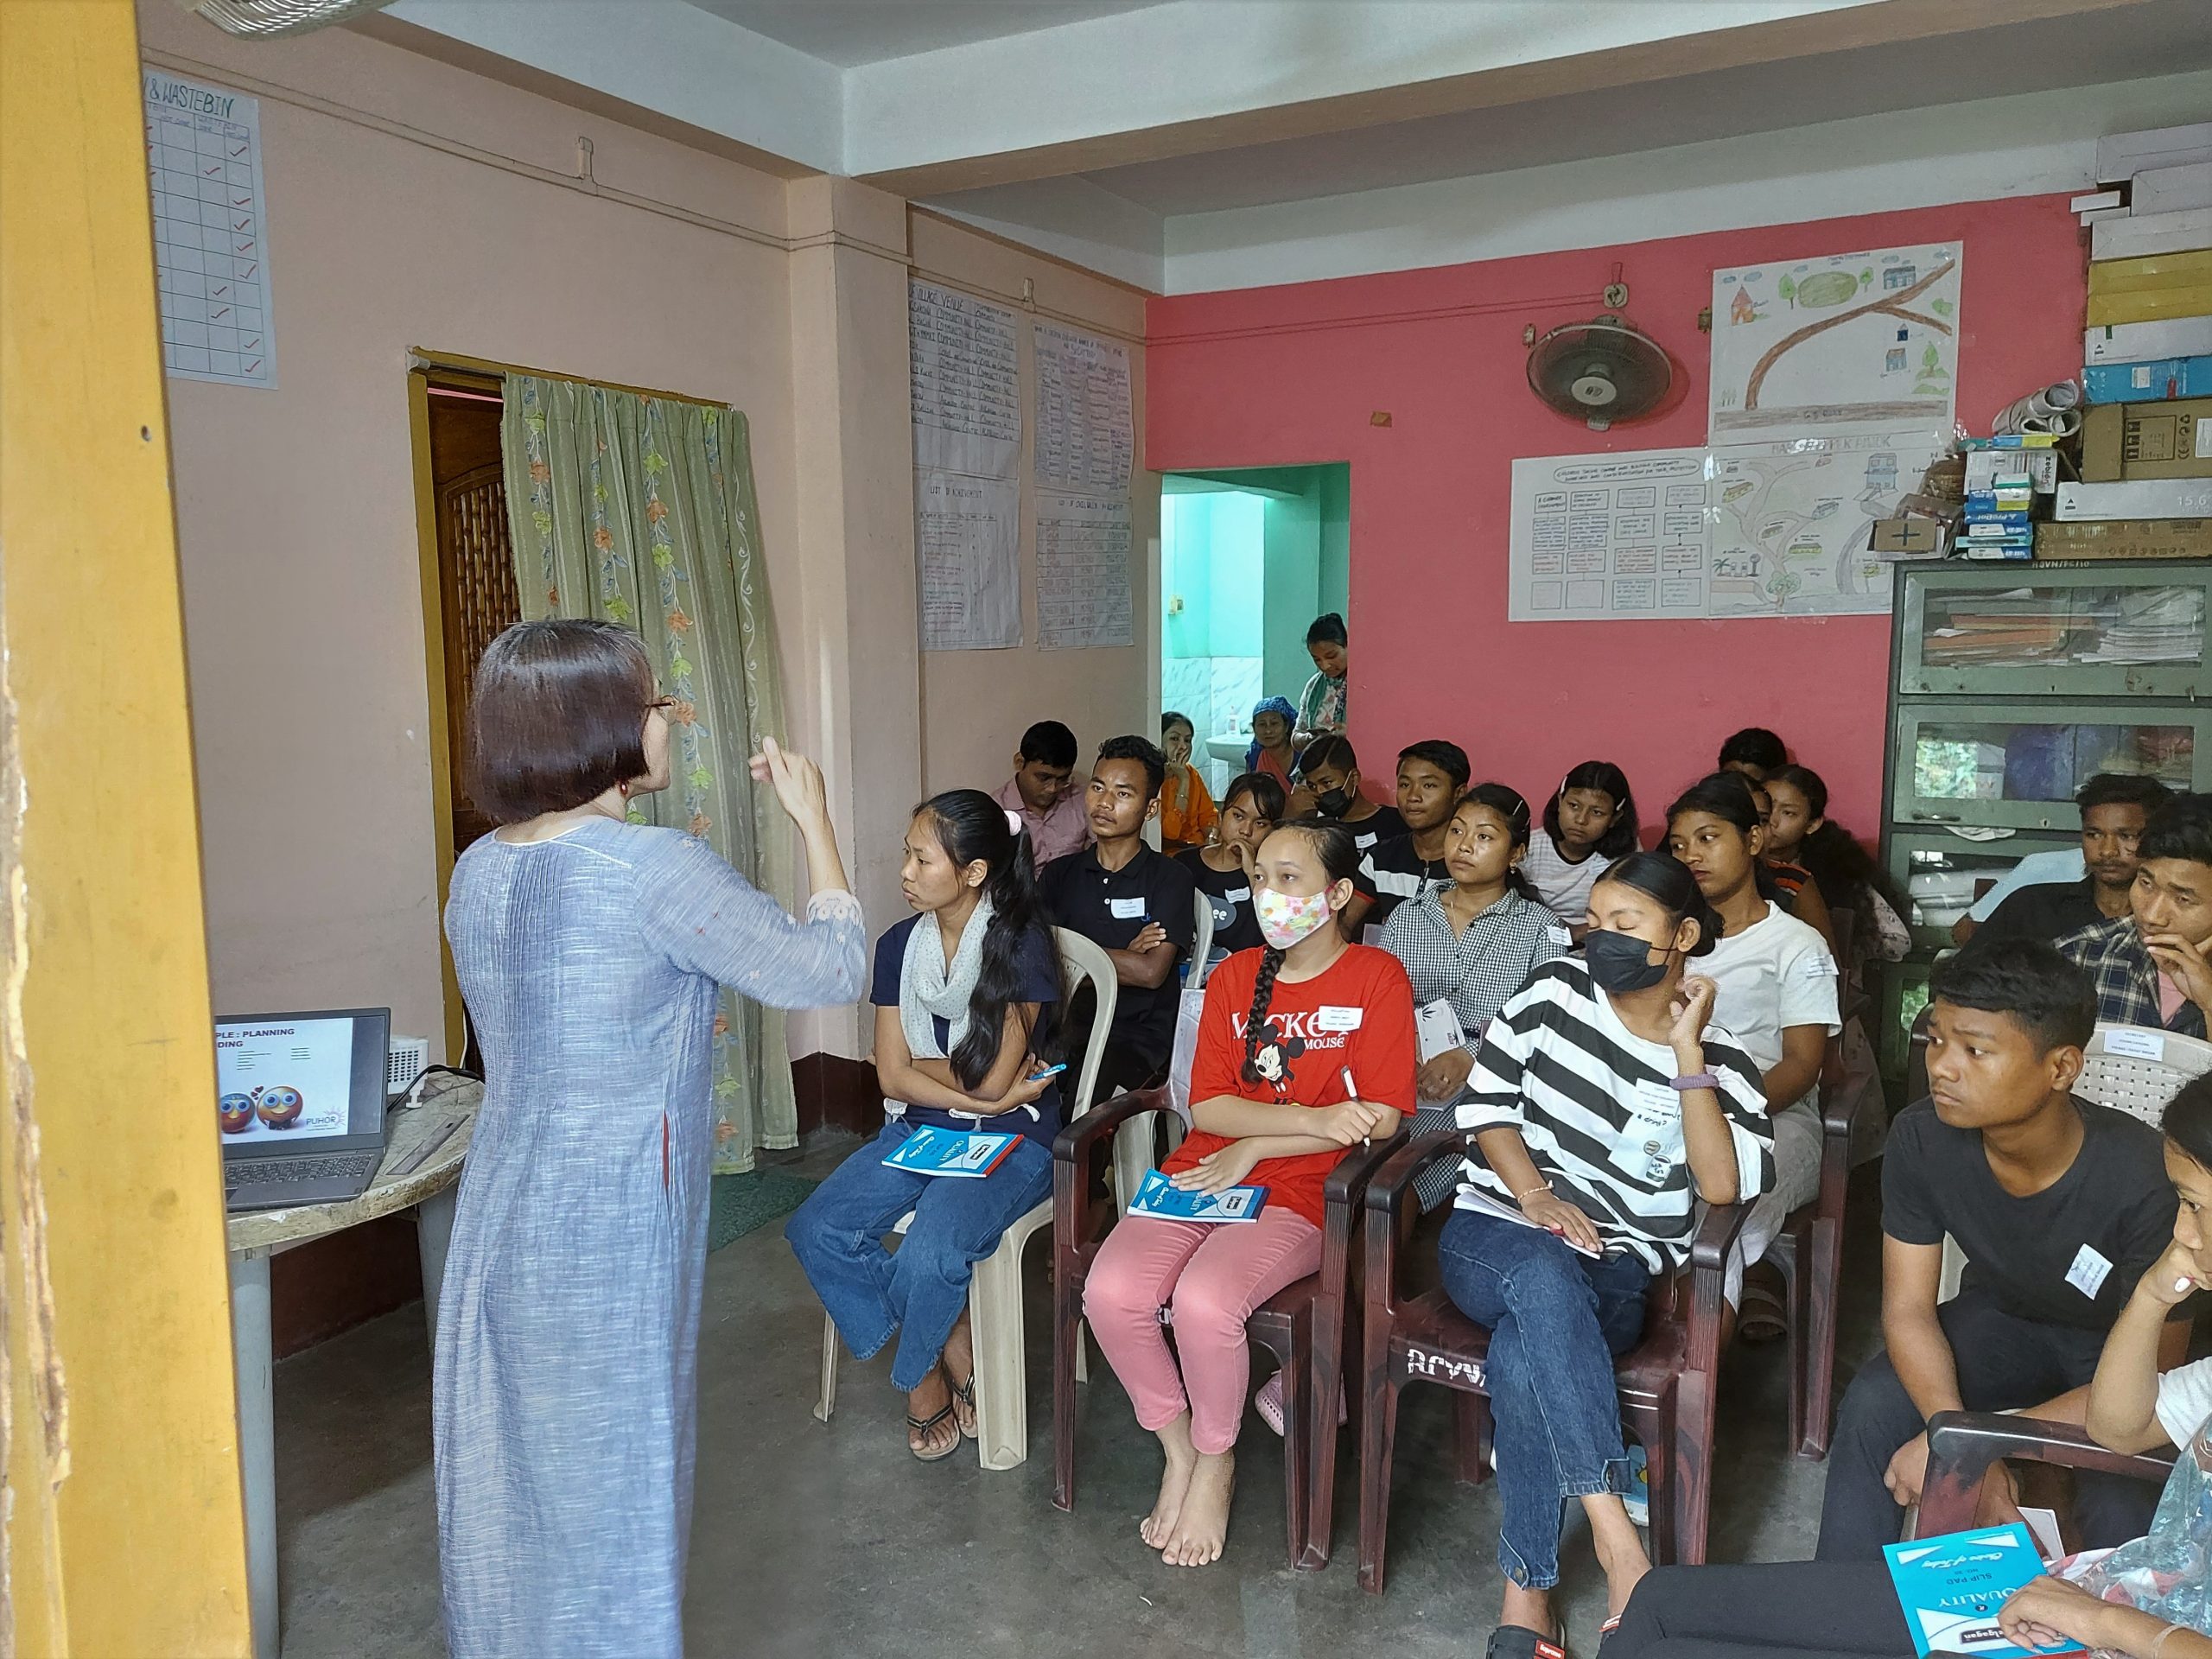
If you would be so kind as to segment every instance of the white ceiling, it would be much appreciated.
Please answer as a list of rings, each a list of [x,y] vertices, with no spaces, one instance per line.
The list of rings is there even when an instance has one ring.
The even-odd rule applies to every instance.
[[[842,69],[1145,9],[1160,0],[688,0],[691,3],[738,25]]]

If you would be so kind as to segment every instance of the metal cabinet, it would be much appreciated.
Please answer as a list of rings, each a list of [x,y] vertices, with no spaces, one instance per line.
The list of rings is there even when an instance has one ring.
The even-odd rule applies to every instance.
[[[2212,694],[2212,675],[2206,667],[2207,599],[2212,599],[2212,570],[2197,561],[2137,563],[1926,566],[1906,569],[1897,597],[1896,691],[1901,696],[1957,696],[2178,698]]]

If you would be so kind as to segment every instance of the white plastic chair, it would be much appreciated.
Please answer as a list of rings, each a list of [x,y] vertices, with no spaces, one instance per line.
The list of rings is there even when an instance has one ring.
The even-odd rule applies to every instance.
[[[1021,1285],[1022,1249],[1030,1237],[1052,1223],[1053,1206],[1050,1196],[1006,1228],[995,1251],[975,1266],[969,1300],[980,1461],[984,1469],[1004,1470],[1019,1466],[1027,1456],[1025,1318]],[[1084,936],[1064,928],[1053,929],[1071,995],[1081,981],[1091,982],[1096,1007],[1076,1092],[1065,1097],[1083,1103],[1093,1094],[1119,995],[1114,965],[1103,949]],[[817,1419],[827,1424],[834,1410],[841,1343],[834,1321],[825,1313]],[[911,1212],[896,1224],[893,1233],[904,1236],[913,1217]]]
[[[1195,931],[1185,985],[1192,988],[1202,988],[1210,968],[1209,960],[1215,925],[1211,896],[1203,890],[1194,890]]]
[[[2168,1104],[2185,1083],[2212,1071],[2212,1042],[2152,1028],[2100,1022],[2085,1052],[2085,1065],[2073,1091],[2081,1097],[2121,1111],[2156,1127]],[[1946,1235],[1939,1300],[1948,1300],[1956,1294],[1967,1259],[1954,1239]]]

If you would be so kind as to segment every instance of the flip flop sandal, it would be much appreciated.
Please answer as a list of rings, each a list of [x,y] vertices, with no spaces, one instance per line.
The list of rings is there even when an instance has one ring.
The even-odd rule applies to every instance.
[[[918,1433],[925,1437],[953,1414],[953,1407],[950,1403],[925,1420],[914,1418],[910,1413],[906,1421],[911,1433]],[[944,1459],[960,1448],[961,1437],[957,1434],[953,1440],[941,1450],[933,1451],[910,1444],[910,1454],[919,1461],[929,1463]]]
[[[1516,1625],[1501,1625],[1492,1630],[1485,1651],[1485,1659],[1568,1659],[1567,1651],[1562,1644],[1525,1627]]]
[[[1599,1653],[1602,1655],[1604,1643],[1606,1638],[1617,1630],[1622,1621],[1622,1615],[1617,1614],[1608,1618],[1600,1626],[1599,1640]]]
[[[975,1375],[973,1370],[965,1384],[953,1385],[949,1372],[945,1374],[947,1384],[954,1402],[966,1408],[969,1420],[961,1425],[961,1433],[966,1440],[978,1439],[980,1429],[980,1421],[976,1412],[975,1391]]]

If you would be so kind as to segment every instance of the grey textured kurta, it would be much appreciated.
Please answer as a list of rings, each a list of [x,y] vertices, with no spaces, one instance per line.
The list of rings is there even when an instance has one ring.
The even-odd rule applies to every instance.
[[[454,1659],[650,1659],[677,1654],[694,1458],[696,1345],[710,1191],[709,1059],[719,982],[771,1006],[787,1008],[853,1002],[861,992],[865,940],[859,906],[846,894],[817,895],[805,923],[794,921],[697,840],[674,830],[595,819],[557,839],[524,845],[480,839],[456,863],[446,922],[459,979],[483,1050],[488,1082],[465,1168],[439,1309],[434,1388],[435,1467],[447,1640]]]

